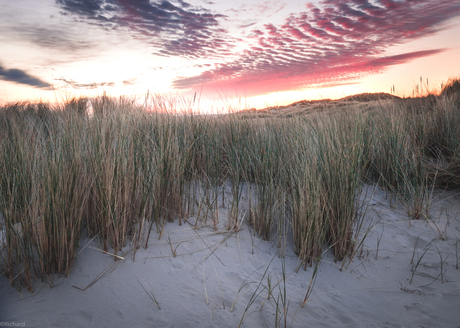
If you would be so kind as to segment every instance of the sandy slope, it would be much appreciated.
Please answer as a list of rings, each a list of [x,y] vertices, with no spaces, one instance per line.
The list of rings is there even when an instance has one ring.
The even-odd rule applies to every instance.
[[[167,224],[161,240],[153,233],[148,249],[141,248],[136,254],[134,263],[128,246],[124,260],[114,261],[112,257],[93,249],[99,247],[97,242],[82,239],[80,253],[69,278],[55,278],[53,284],[36,282],[34,295],[24,289],[20,292],[6,284],[4,278],[0,287],[0,322],[24,323],[28,327],[237,327],[256,289],[260,292],[245,314],[242,327],[275,327],[276,300],[281,305],[284,294],[288,303],[287,327],[460,327],[460,269],[456,268],[460,253],[460,197],[453,192],[446,192],[434,199],[431,213],[434,222],[408,220],[404,206],[399,203],[392,207],[386,193],[379,189],[370,190],[362,198],[366,214],[361,235],[369,228],[362,250],[344,270],[340,271],[341,263],[335,263],[331,252],[327,252],[322,260],[312,294],[304,308],[299,308],[307,291],[314,268],[296,270],[299,264],[288,240],[285,259],[277,257],[277,243],[263,241],[253,236],[251,228],[244,224],[238,233],[225,231],[226,208],[221,208],[219,229],[216,233],[209,224],[194,230],[188,223],[181,226],[176,223]],[[415,264],[427,248],[411,282],[411,258]],[[269,300],[267,291],[268,277],[273,288],[273,295]],[[283,261],[286,275],[286,293],[282,276]],[[152,292],[159,306],[150,298],[144,288]],[[173,257],[168,237],[175,249],[177,257]],[[193,216],[187,222],[196,223]],[[281,314],[281,327],[285,319]],[[80,290],[95,282],[84,291]]]

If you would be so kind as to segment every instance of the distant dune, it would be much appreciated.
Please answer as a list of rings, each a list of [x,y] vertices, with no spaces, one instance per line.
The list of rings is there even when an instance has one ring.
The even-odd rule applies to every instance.
[[[250,109],[245,109],[234,114],[249,118],[255,115],[258,117],[278,116],[283,117],[290,117],[294,115],[303,115],[326,110],[333,112],[338,109],[342,110],[349,108],[367,110],[371,107],[375,107],[375,102],[383,102],[402,99],[400,97],[386,93],[380,92],[382,93],[365,93],[348,96],[337,100],[326,99],[314,100],[301,100],[285,106],[270,107],[258,110],[254,108]]]

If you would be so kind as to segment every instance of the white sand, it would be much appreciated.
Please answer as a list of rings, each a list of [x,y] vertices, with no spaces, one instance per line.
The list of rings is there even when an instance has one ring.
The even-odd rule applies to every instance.
[[[237,327],[257,286],[260,293],[246,312],[242,327],[275,327],[277,296],[281,305],[284,294],[288,303],[287,327],[460,327],[460,269],[455,269],[460,255],[460,241],[457,255],[455,243],[460,239],[460,196],[448,191],[434,200],[431,213],[434,222],[408,220],[404,207],[398,202],[393,209],[383,191],[377,189],[372,199],[369,194],[364,202],[369,204],[362,232],[372,227],[365,241],[361,256],[356,256],[347,268],[340,272],[341,262],[335,263],[331,251],[327,252],[322,260],[312,294],[304,308],[300,308],[308,288],[314,268],[295,270],[299,263],[288,240],[285,259],[278,258],[278,245],[252,236],[252,229],[244,224],[238,233],[230,233],[224,229],[226,208],[220,210],[219,234],[209,225],[194,231],[188,223],[179,226],[177,222],[166,225],[162,239],[153,231],[148,249],[139,249],[133,262],[131,253],[127,254],[124,261],[114,261],[112,257],[95,250],[99,245],[95,240],[81,251],[68,278],[54,278],[53,284],[36,282],[34,295],[23,288],[21,293],[6,283],[3,276],[0,287],[0,324],[15,323],[33,327]],[[280,285],[273,290],[274,298],[267,299],[268,276],[273,287],[280,280]],[[410,285],[411,269],[427,248]],[[141,285],[152,292],[160,308],[149,297]],[[282,278],[282,264],[285,260],[286,294]],[[177,256],[173,258],[168,236],[176,249]],[[72,286],[83,289],[96,280],[102,273],[102,277],[84,291]],[[80,244],[81,248],[89,242],[83,238]],[[415,248],[414,265],[410,264]],[[281,327],[284,327],[284,318],[281,313]],[[194,225],[195,217],[187,219]],[[441,230],[442,240],[436,226]],[[377,245],[380,239],[377,259]]]

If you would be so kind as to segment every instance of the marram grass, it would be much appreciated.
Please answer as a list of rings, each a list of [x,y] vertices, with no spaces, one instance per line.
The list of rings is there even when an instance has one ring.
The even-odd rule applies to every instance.
[[[357,215],[359,190],[364,182],[376,182],[407,204],[409,217],[420,220],[429,215],[430,193],[435,186],[460,187],[460,111],[453,81],[439,97],[385,101],[364,113],[358,109],[345,113],[335,111],[285,117],[226,115],[214,116],[172,113],[154,97],[155,110],[145,111],[124,98],[73,99],[58,107],[40,103],[9,104],[0,109],[0,222],[2,233],[0,244],[0,268],[14,286],[27,286],[32,292],[35,279],[46,279],[53,273],[68,275],[72,267],[82,231],[98,238],[102,249],[117,256],[129,242],[132,248],[147,247],[152,232],[161,236],[166,222],[175,220],[181,225],[189,216],[196,216],[196,221],[218,223],[217,207],[227,200],[229,229],[240,229],[243,201],[248,203],[246,221],[264,239],[277,238],[281,247],[281,236],[292,231],[294,249],[306,266],[319,260],[325,249],[331,248],[338,262],[354,252],[355,245],[354,227]],[[222,199],[226,190],[232,194],[229,200]],[[93,113],[89,115],[86,108],[92,103]]]

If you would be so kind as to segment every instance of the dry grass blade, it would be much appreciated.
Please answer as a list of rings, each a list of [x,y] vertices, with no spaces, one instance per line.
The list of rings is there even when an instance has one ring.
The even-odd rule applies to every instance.
[[[215,253],[215,250],[229,238],[232,232],[231,232],[217,245],[215,249],[212,249],[201,236],[197,230],[198,229],[193,229],[200,238],[210,251],[210,253],[203,258],[195,267],[194,269],[196,269],[197,266],[203,262],[211,255],[215,255],[216,257],[223,266],[225,266],[225,265],[221,260]],[[193,226],[189,223],[192,227],[193,228]]]
[[[96,250],[105,254],[107,254],[115,257],[119,259],[124,260],[124,257],[116,255],[117,254],[110,253],[106,251],[102,250],[101,249],[90,246],[87,247],[94,250]]]
[[[154,303],[159,310],[161,310],[160,306],[155,297],[152,290],[147,290],[147,284],[141,279],[144,283],[146,287],[145,288],[137,278],[137,280],[140,285],[149,297]]]
[[[119,262],[117,262],[113,264],[105,270],[92,282],[84,288],[83,289],[77,286],[73,285],[71,286],[82,291],[85,291],[93,285],[98,281],[104,276],[110,273],[115,269]]]

